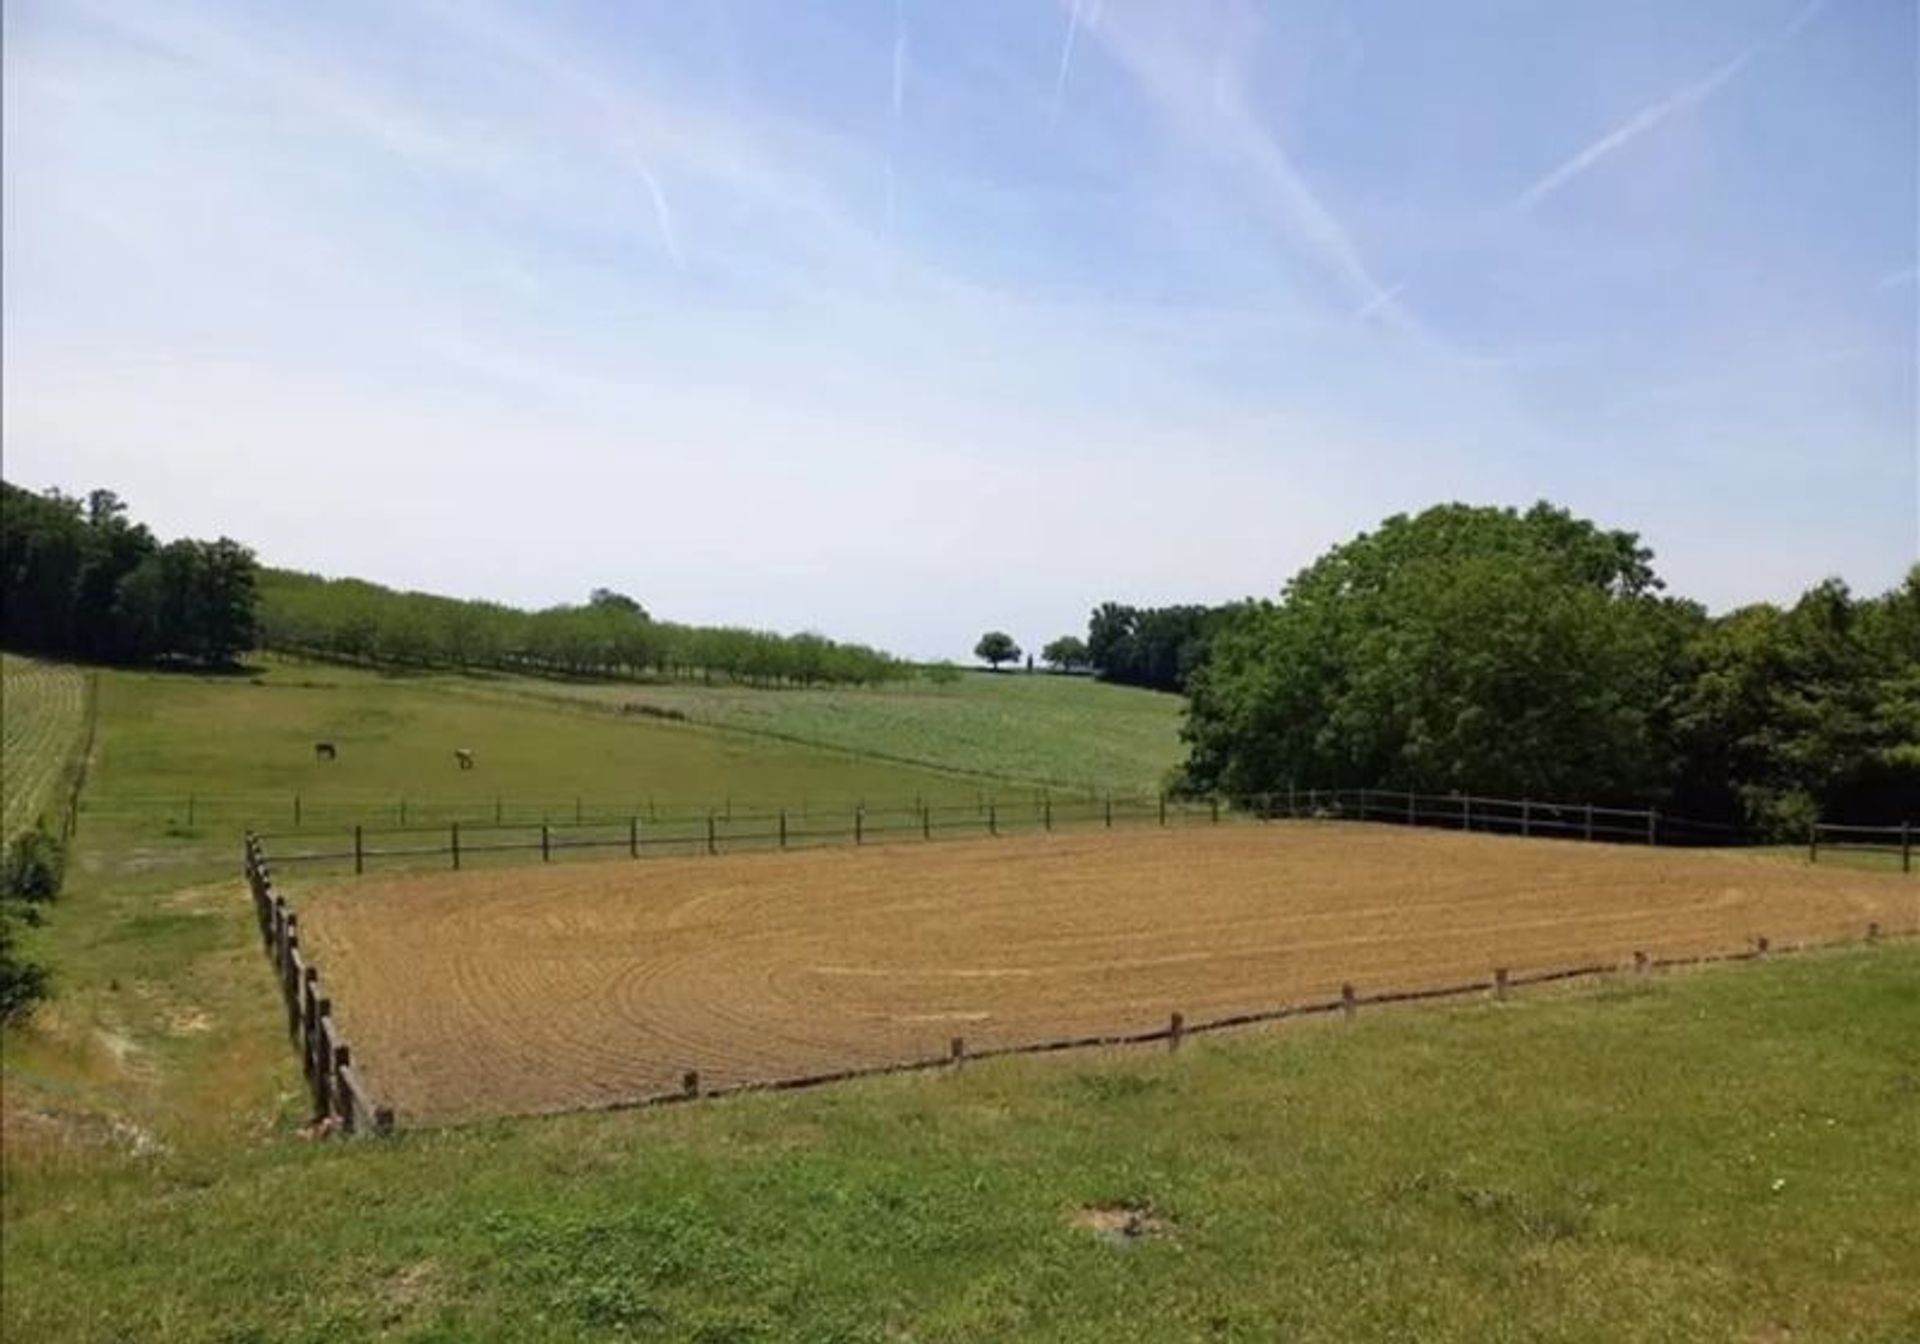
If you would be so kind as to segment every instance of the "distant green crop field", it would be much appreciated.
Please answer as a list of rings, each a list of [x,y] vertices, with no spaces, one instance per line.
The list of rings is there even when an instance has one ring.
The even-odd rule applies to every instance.
[[[732,686],[597,684],[572,685],[516,680],[490,684],[524,694],[582,699],[604,706],[642,706],[683,714],[691,721],[789,738],[887,759],[1062,788],[1152,793],[1185,756],[1178,734],[1185,701],[1168,694],[1101,683],[1090,678],[1037,674],[966,672],[946,686],[922,678],[870,687],[768,690]]]
[[[0,819],[0,843],[31,826],[36,818],[50,813],[61,801],[55,796],[84,730],[85,676],[78,668],[8,654],[0,656],[0,720],[3,724],[3,738],[0,742],[0,793],[4,793],[4,815]]]

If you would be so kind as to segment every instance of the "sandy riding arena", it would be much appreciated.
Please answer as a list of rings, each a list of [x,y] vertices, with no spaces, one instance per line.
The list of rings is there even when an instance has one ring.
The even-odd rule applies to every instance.
[[[1196,1020],[1336,993],[1344,980],[1365,990],[1412,988],[1483,977],[1498,965],[1518,970],[1741,949],[1761,933],[1777,944],[1862,937],[1871,919],[1896,933],[1920,922],[1920,883],[1898,875],[1806,866],[1775,855],[1633,848],[1322,822],[1104,832],[766,855],[588,863],[317,884],[290,892],[358,1060],[378,1093],[411,1122],[592,1105],[677,1090],[690,1068],[710,1087],[941,1055],[956,1034],[976,1048],[1163,1025],[1175,1009]]]

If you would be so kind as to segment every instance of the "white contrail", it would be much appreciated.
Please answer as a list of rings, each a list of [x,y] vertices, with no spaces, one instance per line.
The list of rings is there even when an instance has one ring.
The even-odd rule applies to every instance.
[[[659,181],[647,165],[636,156],[631,156],[632,166],[644,184],[650,196],[664,247],[676,268],[685,270],[685,261],[680,249],[670,208],[667,199]]]
[[[1771,34],[1754,43],[1705,76],[1636,112],[1533,183],[1514,200],[1515,207],[1526,211],[1680,110],[1703,104],[1769,48],[1791,38],[1820,12],[1827,0],[1811,0],[1793,19]]]
[[[895,0],[895,37],[892,56],[892,113],[897,122],[903,107],[908,54],[906,29],[904,17],[904,0]]]
[[[1355,322],[1364,321],[1391,305],[1407,287],[1404,282],[1384,289],[1379,289],[1353,313],[1352,317]]]
[[[1055,125],[1058,121],[1082,15],[1082,0],[1072,0],[1056,75],[1049,115],[1049,126]],[[1098,18],[1097,3],[1094,18]]]

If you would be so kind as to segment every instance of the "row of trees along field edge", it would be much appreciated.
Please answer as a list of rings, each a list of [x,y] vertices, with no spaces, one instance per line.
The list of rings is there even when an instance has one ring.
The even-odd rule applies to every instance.
[[[590,676],[726,679],[758,684],[870,683],[905,674],[909,667],[879,650],[820,636],[656,621],[632,598],[602,587],[584,603],[534,611],[392,589],[355,579],[333,579],[257,566],[252,552],[233,540],[157,542],[145,526],[130,522],[117,495],[100,489],[81,499],[54,490],[39,494],[0,482],[0,594],[5,600],[0,642],[19,651],[107,662],[142,663],[172,660],[225,667],[253,648],[379,664]]]
[[[1451,504],[1387,521],[1328,552],[1289,581],[1278,600],[1173,610],[1189,629],[1180,679],[1188,693],[1186,787],[1243,796],[1301,786],[1392,789],[1649,806],[1798,839],[1818,817],[1890,823],[1920,812],[1920,565],[1888,594],[1861,600],[1837,579],[1819,583],[1788,608],[1762,603],[1711,617],[1699,603],[1669,596],[1637,534],[1604,529],[1543,502],[1525,511]],[[1096,609],[1089,641],[1097,672],[1127,680],[1101,661],[1116,605]]]

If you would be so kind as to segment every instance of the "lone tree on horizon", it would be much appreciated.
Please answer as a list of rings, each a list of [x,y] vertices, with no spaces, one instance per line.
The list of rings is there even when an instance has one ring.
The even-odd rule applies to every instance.
[[[1009,634],[1001,631],[989,631],[981,637],[974,650],[975,657],[988,663],[996,672],[1001,663],[1016,661],[1021,657],[1021,649]]]
[[[1067,635],[1050,642],[1042,650],[1042,659],[1058,670],[1068,672],[1084,669],[1089,664],[1089,654],[1085,642],[1076,636]]]

